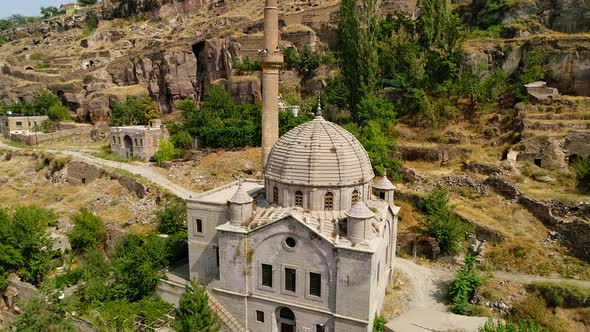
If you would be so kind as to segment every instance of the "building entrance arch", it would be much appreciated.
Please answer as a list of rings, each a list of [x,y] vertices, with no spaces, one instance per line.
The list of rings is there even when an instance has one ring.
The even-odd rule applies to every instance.
[[[126,157],[128,158],[133,157],[133,142],[130,136],[129,135],[125,135],[123,141],[126,152]]]
[[[278,330],[280,332],[296,332],[296,320],[294,312],[290,309],[286,307],[281,307],[277,309],[277,315],[276,313]]]

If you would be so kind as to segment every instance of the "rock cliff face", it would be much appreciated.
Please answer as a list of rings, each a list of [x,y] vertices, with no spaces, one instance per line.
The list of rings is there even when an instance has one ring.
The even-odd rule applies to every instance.
[[[539,0],[538,4],[539,8],[539,17],[542,23],[554,31],[569,33],[573,33],[586,32],[590,31],[590,2],[583,0]]]
[[[547,37],[537,37],[526,40],[515,40],[495,42],[480,47],[471,56],[487,61],[491,64],[499,66],[509,73],[513,73],[521,66],[524,55],[532,50],[542,50],[544,54],[545,79],[550,86],[558,88],[560,93],[586,96],[590,96],[590,40],[583,36],[572,35],[555,38]]]

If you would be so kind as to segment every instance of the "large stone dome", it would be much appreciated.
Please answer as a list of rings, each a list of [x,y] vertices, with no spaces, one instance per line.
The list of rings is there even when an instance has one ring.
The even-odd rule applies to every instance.
[[[370,161],[367,153],[358,140],[350,133],[334,123],[325,120],[320,116],[316,116],[314,120],[305,123],[291,130],[281,137],[272,149],[267,162],[265,176],[267,180],[273,180],[281,183],[317,187],[339,187],[363,184],[372,181],[374,175]]]

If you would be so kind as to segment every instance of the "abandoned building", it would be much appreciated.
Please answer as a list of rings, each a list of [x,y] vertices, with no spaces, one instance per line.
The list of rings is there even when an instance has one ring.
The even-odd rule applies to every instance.
[[[293,129],[278,139],[278,74],[283,58],[278,48],[278,12],[276,0],[267,0],[265,10],[265,37],[267,50],[278,50],[263,55],[263,148],[262,159],[264,180],[240,180],[201,194],[187,201],[187,215],[189,251],[188,276],[207,286],[210,293],[241,326],[240,330],[288,332],[295,331],[372,331],[374,317],[380,312],[394,267],[399,206],[394,205],[394,185],[385,177],[373,185],[374,175],[367,152],[354,136],[341,127],[323,119],[319,105],[316,118]]]
[[[563,168],[574,161],[579,158],[587,158],[590,154],[590,132],[582,131],[571,131],[562,137],[535,136],[524,140],[513,146],[508,152],[507,159],[514,162],[527,161],[533,163],[539,167],[551,169]]]
[[[5,115],[0,115],[0,130],[5,138],[10,139],[12,135],[25,134],[33,132],[45,121],[48,120],[48,117],[44,115],[40,116],[36,115],[8,114],[3,114]]]
[[[160,141],[163,137],[163,132],[160,119],[153,119],[148,126],[131,126],[109,127],[111,153],[119,156],[123,158],[136,158],[142,160],[150,160],[158,149]]]
[[[528,96],[530,101],[534,103],[547,104],[551,104],[555,100],[561,98],[557,88],[547,87],[547,83],[542,81],[538,81],[523,85],[527,91]]]
[[[77,3],[70,3],[66,4],[62,4],[60,7],[60,11],[64,12],[67,16],[73,16],[75,15],[81,10],[82,6],[81,6]]]

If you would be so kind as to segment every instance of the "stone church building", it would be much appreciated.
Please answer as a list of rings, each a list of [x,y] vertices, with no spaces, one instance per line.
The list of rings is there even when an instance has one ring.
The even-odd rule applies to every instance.
[[[283,56],[279,46],[277,0],[266,0],[264,24],[265,34],[265,48],[262,52],[263,107],[262,116],[262,150],[263,180],[238,181],[196,196],[187,201],[190,278],[206,285],[209,292],[242,327],[238,329],[256,332],[291,332],[300,331],[323,332],[371,332],[375,316],[380,313],[388,283],[392,276],[395,258],[397,227],[399,207],[394,205],[394,186],[385,176],[374,184],[374,174],[367,152],[354,136],[339,126],[324,119],[319,108],[315,119],[292,129],[279,139],[278,122],[278,85]]]
[[[229,312],[249,331],[371,331],[374,317],[380,312],[388,282],[392,275],[396,244],[398,207],[393,204],[394,187],[386,177],[373,185],[374,174],[367,154],[356,138],[342,128],[318,115],[315,119],[288,132],[275,144],[268,158],[264,181],[249,180],[235,182],[202,194],[188,201],[190,276],[204,283]]]

